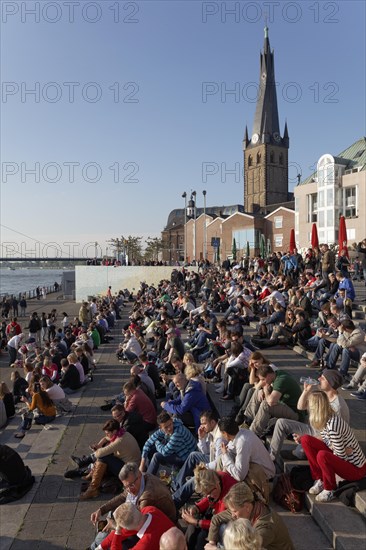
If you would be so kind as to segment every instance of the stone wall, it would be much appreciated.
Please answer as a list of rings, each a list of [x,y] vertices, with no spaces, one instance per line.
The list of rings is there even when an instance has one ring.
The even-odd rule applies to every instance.
[[[174,266],[121,266],[117,267],[109,266],[76,266],[75,270],[76,276],[76,303],[86,299],[90,296],[105,295],[109,286],[111,286],[113,295],[126,288],[131,291],[137,292],[140,286],[140,282],[144,281],[148,284],[152,284],[156,285],[163,279],[170,279]],[[188,271],[197,270],[195,267],[188,267]]]

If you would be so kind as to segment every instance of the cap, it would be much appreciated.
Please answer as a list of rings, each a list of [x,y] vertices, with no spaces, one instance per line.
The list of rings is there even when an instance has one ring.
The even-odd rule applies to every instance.
[[[331,387],[335,390],[342,386],[343,382],[343,377],[339,372],[339,371],[331,369],[324,369],[322,372],[322,376],[324,376]]]

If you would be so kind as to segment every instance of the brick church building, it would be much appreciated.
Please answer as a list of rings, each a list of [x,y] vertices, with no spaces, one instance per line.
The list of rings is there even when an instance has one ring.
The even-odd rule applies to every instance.
[[[238,256],[244,255],[249,248],[251,254],[259,254],[261,249],[267,251],[283,251],[289,246],[290,230],[294,228],[295,220],[293,194],[288,192],[288,162],[289,140],[287,122],[282,133],[280,129],[275,81],[274,54],[270,46],[267,26],[264,31],[264,43],[260,58],[259,90],[251,138],[246,127],[243,142],[244,164],[244,205],[236,205],[221,207],[196,208],[196,192],[192,194],[185,208],[173,210],[169,215],[167,224],[162,233],[162,238],[165,244],[162,260],[171,262],[200,260],[206,258],[210,261],[223,260],[232,254],[234,239]]]

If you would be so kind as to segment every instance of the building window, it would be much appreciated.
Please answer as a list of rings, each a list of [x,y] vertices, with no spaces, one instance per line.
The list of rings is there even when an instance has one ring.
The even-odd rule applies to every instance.
[[[348,218],[356,217],[357,213],[357,196],[356,187],[350,187],[344,189],[344,199],[343,203],[344,207],[343,209],[345,217]]]
[[[354,228],[348,228],[347,231],[347,237],[348,241],[355,240],[356,238],[356,232]]]
[[[318,202],[317,201],[317,193],[313,193],[315,194],[311,194],[307,195],[307,222],[310,223],[316,223],[317,221]]]
[[[283,217],[281,216],[277,217],[274,217],[274,227],[277,229],[281,229],[283,226]]]
[[[253,156],[249,155],[248,160],[248,167],[251,167],[252,165],[252,157]]]
[[[283,244],[283,235],[281,234],[276,234],[274,235],[274,239],[275,247],[278,248],[282,248]]]
[[[260,164],[261,160],[261,155],[258,151],[256,159],[257,164]]]

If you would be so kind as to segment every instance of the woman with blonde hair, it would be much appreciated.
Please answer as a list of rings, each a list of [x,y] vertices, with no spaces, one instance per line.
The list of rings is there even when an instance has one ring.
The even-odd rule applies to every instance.
[[[238,519],[238,520],[230,522],[225,530],[223,540],[225,548],[232,550],[263,550],[262,542],[262,538],[251,524],[249,520],[245,519]]]
[[[186,365],[185,370],[184,368],[184,373],[188,381],[191,380],[196,381],[200,383],[202,387],[202,391],[206,394],[207,393],[207,389],[205,380],[203,376],[203,367],[194,362],[186,362],[186,358],[187,352],[184,356],[183,361]]]
[[[335,414],[325,393],[320,391],[315,391],[309,394],[309,423],[316,430],[320,431],[321,440],[311,435],[302,435],[294,434],[294,440],[302,445],[309,462],[312,476],[315,481],[314,485],[310,488],[309,493],[316,496],[316,500],[322,502],[328,502],[334,499],[334,492],[337,486],[336,479],[337,475],[348,481],[356,481],[362,479],[366,474],[366,458],[353,432],[347,423],[339,416]]]
[[[217,471],[208,469],[204,463],[200,463],[194,470],[195,486],[195,491],[203,495],[203,498],[195,504],[186,508],[182,513],[182,517],[189,526],[189,533],[185,535],[189,540],[188,549],[203,550],[205,545],[211,522],[209,519],[203,519],[203,517],[211,508],[213,516],[225,510],[226,506],[224,502],[224,498],[232,486],[238,482],[231,475],[226,472]]]

